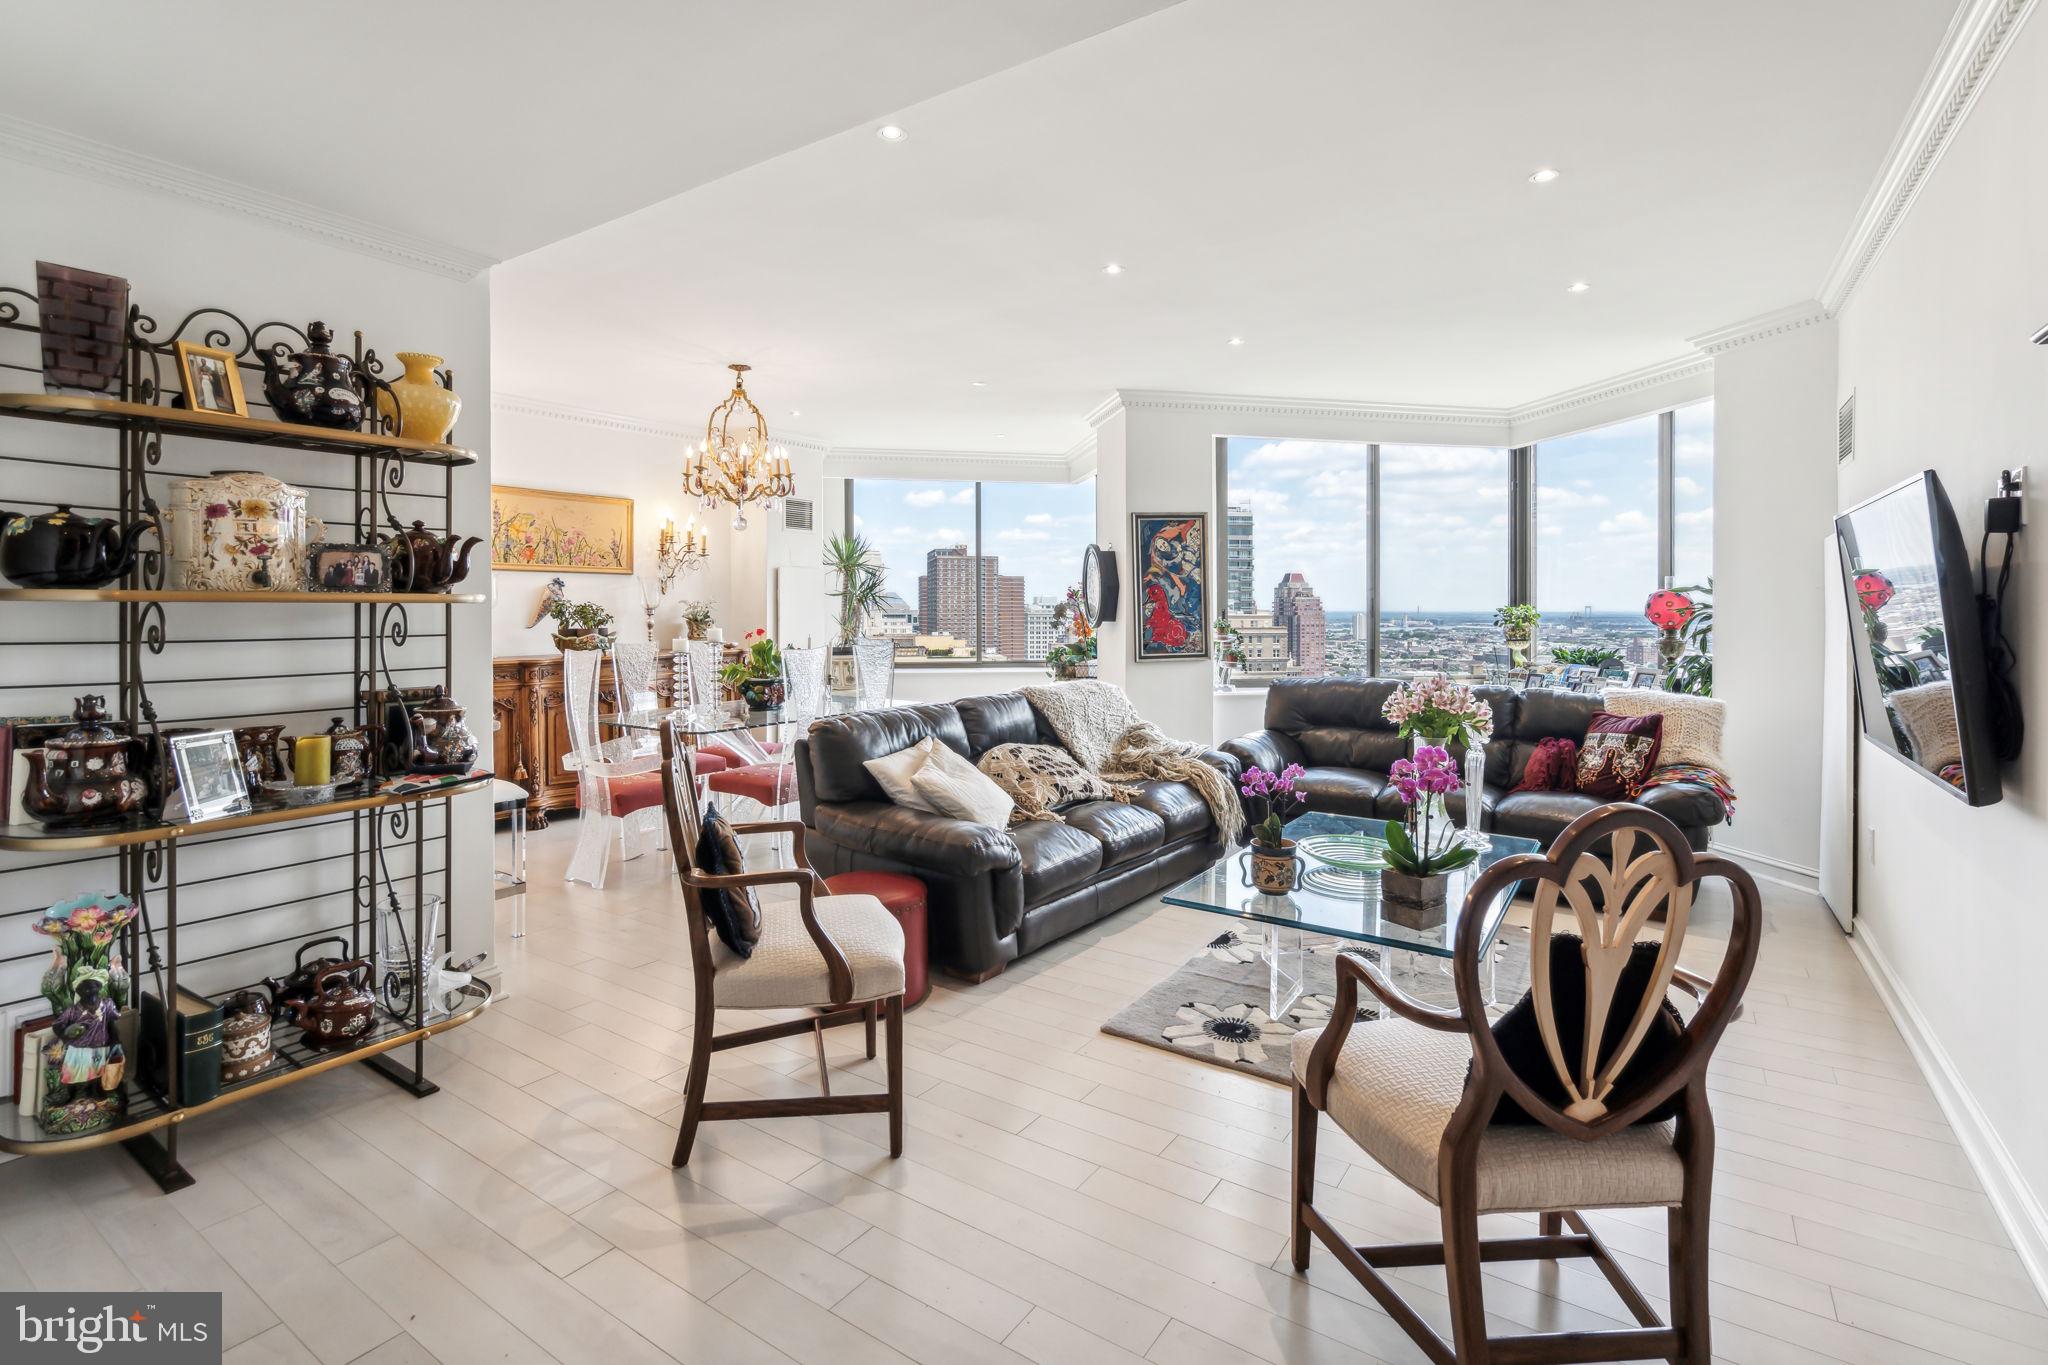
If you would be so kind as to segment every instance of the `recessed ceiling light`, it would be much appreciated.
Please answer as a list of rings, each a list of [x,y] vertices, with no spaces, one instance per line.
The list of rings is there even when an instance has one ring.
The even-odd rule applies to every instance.
[[[1547,184],[1559,178],[1561,172],[1553,168],[1545,167],[1536,170],[1528,176],[1528,182],[1536,184]]]
[[[1585,281],[1577,281],[1567,286],[1567,291],[1575,294],[1587,292],[1591,287],[1589,283]]]
[[[1228,338],[1227,345],[1235,347],[1244,345],[1244,338],[1236,336]]]
[[[1101,272],[1113,276],[1123,273],[1123,267],[1119,264],[1115,262],[1111,262],[1104,265]]]
[[[986,387],[986,381],[974,380],[976,381],[970,381],[970,387]]]
[[[1002,440],[1006,438],[1004,433],[996,433],[993,439]]]
[[[900,126],[892,124],[882,126],[876,130],[876,135],[882,140],[893,143],[904,141],[907,137],[907,131]]]
[[[801,416],[800,410],[790,409],[789,416],[793,418],[797,418]]]

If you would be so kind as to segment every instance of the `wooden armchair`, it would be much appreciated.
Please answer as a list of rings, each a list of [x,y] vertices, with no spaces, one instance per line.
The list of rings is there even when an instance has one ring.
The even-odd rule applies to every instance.
[[[871,895],[831,895],[806,858],[801,821],[769,821],[734,824],[736,833],[787,833],[791,838],[794,867],[733,874],[707,874],[694,863],[701,823],[693,782],[678,778],[686,752],[671,720],[661,728],[662,780],[670,839],[684,895],[693,965],[694,1025],[684,1110],[672,1166],[687,1164],[699,1124],[706,1121],[879,1112],[889,1114],[891,1156],[902,1153],[903,1077],[904,939],[896,919]],[[808,1032],[817,1038],[821,1092],[817,1097],[711,1101],[705,1096],[711,1056],[718,1051]],[[832,1096],[824,1061],[823,1030],[846,1023],[865,1023],[867,1057],[875,1057],[877,1016],[886,1021],[886,1093]],[[741,958],[716,943],[701,901],[706,892],[792,885],[797,898],[763,900],[761,934],[751,957]],[[715,1013],[718,1009],[807,1010],[809,1015],[715,1037]]]
[[[1469,903],[1484,904],[1514,884],[1534,882],[1531,995],[1544,1049],[1569,1101],[1561,1108],[1545,1100],[1503,1058],[1485,1009],[1479,975],[1481,915],[1462,918],[1452,962],[1458,1008],[1432,1009],[1405,997],[1362,957],[1341,956],[1331,1025],[1294,1038],[1293,1264],[1306,1271],[1313,1233],[1435,1362],[1522,1365],[1650,1359],[1707,1364],[1711,1354],[1707,1261],[1714,1136],[1706,1080],[1709,1058],[1750,980],[1761,932],[1760,896],[1746,871],[1720,857],[1692,852],[1676,825],[1639,805],[1613,804],[1588,812],[1563,830],[1547,855],[1516,855],[1492,866],[1472,885]],[[1441,1209],[1443,1243],[1352,1246],[1313,1205],[1317,1114],[1325,1113],[1376,1161]],[[1591,1256],[1641,1327],[1490,1338],[1483,1305],[1482,1262]],[[1670,1323],[1665,1325],[1581,1216],[1579,1209],[1648,1206],[1668,1210]],[[1716,876],[1730,884],[1736,913],[1723,961],[1711,981],[1677,967],[1697,884]],[[1585,1046],[1569,1058],[1561,1047],[1547,946],[1554,929],[1576,929],[1586,947]],[[1447,1342],[1404,1301],[1381,1270],[1424,1265],[1445,1266],[1453,1331]],[[1654,1074],[1617,1085],[1674,985],[1699,1005]],[[1659,909],[1666,915],[1650,987],[1639,999],[1618,999],[1617,984],[1639,933]],[[1478,1218],[1496,1212],[1537,1212],[1540,1236],[1481,1241]],[[1503,1094],[1540,1122],[1526,1126],[1489,1125]],[[1388,1018],[1354,1024],[1360,982],[1384,1003]],[[1619,1010],[1629,1022],[1610,1056],[1599,1056],[1608,1022]],[[1637,1123],[1674,1096],[1680,1098],[1676,1122]]]

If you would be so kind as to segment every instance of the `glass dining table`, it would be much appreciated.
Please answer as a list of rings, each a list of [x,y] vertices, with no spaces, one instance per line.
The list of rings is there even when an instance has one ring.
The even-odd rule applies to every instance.
[[[843,714],[861,709],[851,694],[829,694],[822,706],[802,714],[784,707],[755,708],[742,701],[726,701],[671,707],[648,706],[599,716],[600,725],[653,737],[672,721],[685,748],[695,750],[709,740],[732,749],[749,763],[775,763],[771,745],[788,741],[791,731],[821,717]]]

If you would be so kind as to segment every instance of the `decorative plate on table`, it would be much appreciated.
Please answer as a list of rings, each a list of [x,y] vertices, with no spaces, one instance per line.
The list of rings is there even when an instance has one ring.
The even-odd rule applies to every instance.
[[[1300,840],[1296,846],[1300,852],[1328,866],[1353,872],[1379,871],[1385,867],[1385,839],[1360,833],[1314,835]]]

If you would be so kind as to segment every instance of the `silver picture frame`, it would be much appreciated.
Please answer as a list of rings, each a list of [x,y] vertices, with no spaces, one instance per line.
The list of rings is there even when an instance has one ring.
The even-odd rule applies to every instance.
[[[251,801],[235,736],[233,730],[214,730],[168,738],[168,742],[179,782],[179,797],[184,803],[184,818],[195,823],[251,810]]]

